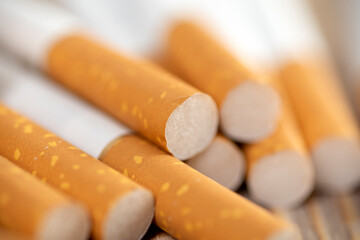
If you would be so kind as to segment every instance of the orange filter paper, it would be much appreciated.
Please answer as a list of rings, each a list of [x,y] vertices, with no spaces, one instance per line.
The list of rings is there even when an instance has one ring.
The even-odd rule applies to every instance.
[[[112,206],[120,197],[133,190],[141,187],[116,171],[51,133],[33,123],[27,119],[0,105],[0,153],[11,161],[30,172],[35,176],[61,190],[65,193],[84,203],[89,209],[91,213],[93,222],[93,236],[97,239],[101,238],[103,230],[103,224],[106,217]]]
[[[330,137],[339,136],[352,139],[358,139],[358,131],[355,122],[344,97],[339,89],[341,89],[335,75],[330,66],[322,59],[313,58],[311,59],[304,59],[298,62],[290,62],[283,67],[281,71],[282,82],[286,89],[296,114],[306,142],[311,150],[317,144],[319,140]]]
[[[201,29],[194,24],[189,22],[178,22],[170,33],[165,54],[165,61],[167,67],[184,78],[189,83],[213,97],[219,107],[229,92],[231,90],[246,80],[252,80],[253,76],[246,68],[216,41]]]
[[[0,239],[9,240],[32,240],[33,238],[26,236],[28,235],[21,234],[18,232],[12,231],[8,229],[6,229],[2,227],[0,227]]]
[[[266,239],[275,233],[289,227],[286,223],[242,197],[232,192],[151,144],[136,135],[128,135],[118,139],[101,158],[102,161],[125,174],[131,176],[135,181],[152,190],[156,200],[155,222],[161,228],[177,239]]]
[[[196,89],[177,79],[169,74],[143,63],[134,61],[111,51],[92,41],[82,36],[71,36],[58,41],[51,49],[48,55],[47,62],[47,71],[54,78],[66,86],[110,113],[114,116],[158,145],[167,150],[167,145],[165,137],[165,127],[168,119],[171,113],[188,98],[198,92]]]
[[[27,236],[36,236],[39,232],[48,214],[52,211],[61,206],[71,203],[68,199],[39,181],[6,159],[0,156],[0,225],[7,229],[0,228],[0,236],[4,236],[4,240],[16,233],[11,233],[11,231],[18,232]]]

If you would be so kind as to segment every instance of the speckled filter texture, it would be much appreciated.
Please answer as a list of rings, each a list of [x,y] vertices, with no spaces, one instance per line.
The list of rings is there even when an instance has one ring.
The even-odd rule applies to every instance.
[[[156,198],[155,222],[162,229],[178,239],[238,239],[241,235],[241,239],[265,239],[278,230],[288,227],[286,223],[270,214],[265,210],[233,192],[227,189],[178,160],[136,135],[127,135],[118,139],[101,158],[102,162],[106,163],[124,174],[132,177],[135,181],[151,190]]]
[[[131,60],[102,46],[89,38],[79,35],[65,37],[54,44],[48,55],[46,68],[49,75],[70,89],[106,111],[129,126],[134,129],[153,142],[167,151],[167,145],[165,137],[165,129],[167,121],[171,113],[188,98],[199,91],[187,84],[167,73],[149,64],[143,63],[139,61]]]
[[[90,211],[93,223],[93,237],[100,240],[103,232],[103,224],[106,217],[114,202],[127,193],[133,190],[141,188],[141,186],[104,164],[39,126],[27,119],[0,104],[0,154],[38,178],[85,204]]]

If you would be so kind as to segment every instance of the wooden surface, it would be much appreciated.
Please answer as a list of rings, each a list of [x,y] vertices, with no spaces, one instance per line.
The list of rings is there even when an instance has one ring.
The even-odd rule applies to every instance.
[[[275,211],[276,214],[280,215],[299,226],[301,232],[304,240],[356,240],[360,239],[360,192],[358,191],[352,195],[337,197],[326,196],[319,194],[315,194],[303,205],[295,209],[287,211]]]

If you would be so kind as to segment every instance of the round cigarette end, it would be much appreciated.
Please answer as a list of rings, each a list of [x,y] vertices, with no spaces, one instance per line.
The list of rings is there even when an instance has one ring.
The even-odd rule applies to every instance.
[[[187,99],[171,113],[166,124],[165,135],[168,150],[177,158],[181,160],[188,159],[201,152],[211,143],[217,131],[218,125],[218,113],[216,104],[211,97],[203,93],[196,93]]]
[[[254,199],[267,206],[275,208],[291,208],[303,202],[307,198],[314,188],[314,172],[313,167],[309,159],[294,151],[288,150],[284,150],[262,158],[253,166],[247,182],[250,193]]]
[[[269,240],[301,240],[302,238],[299,230],[297,229],[299,228],[293,227],[291,224],[291,227],[284,229],[281,230],[276,232],[266,239]]]
[[[45,219],[41,228],[38,237],[35,239],[52,240],[61,240],[66,239],[71,240],[86,239],[89,237],[90,227],[90,221],[89,216],[84,208],[80,205],[71,203],[69,204],[63,205],[51,211]]]
[[[272,134],[275,131],[280,113],[281,105],[280,97],[278,95],[270,86],[265,85],[252,81],[245,81],[228,93],[220,108],[220,124],[222,131],[230,138],[242,142],[255,142],[265,138]]]
[[[312,155],[314,162],[316,174],[316,180],[317,188],[325,192],[337,194],[351,192],[360,183],[360,154],[359,143],[353,140],[337,137],[339,138],[330,138],[320,141],[312,150]]]
[[[146,232],[150,225],[152,221],[154,214],[154,202],[152,194],[148,190],[142,189],[137,189],[132,191],[124,196],[121,196],[118,201],[116,201],[111,210],[110,210],[104,225],[104,240],[120,239],[127,240],[137,239],[141,239]]]
[[[235,144],[228,140],[224,138],[220,137],[216,137],[214,141],[210,145],[207,149],[198,155],[188,160],[187,163],[189,165],[200,172],[214,180],[220,184],[232,190],[237,190],[242,183],[244,178],[245,168],[245,162],[243,154],[239,148]]]

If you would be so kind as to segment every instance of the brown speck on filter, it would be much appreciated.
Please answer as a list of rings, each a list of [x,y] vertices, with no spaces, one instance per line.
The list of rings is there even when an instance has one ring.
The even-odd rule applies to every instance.
[[[187,160],[186,163],[193,168],[224,186],[232,190],[237,190],[243,182],[245,174],[246,169],[245,158],[241,149],[237,145],[227,138],[222,135],[218,134],[214,139],[212,143],[201,153],[192,158]]]
[[[244,150],[248,165],[246,181],[251,197],[257,201],[271,208],[292,208],[303,203],[313,190],[315,180],[313,163],[309,157],[304,141],[291,109],[289,100],[277,76],[273,75],[267,71],[266,79],[278,92],[282,98],[283,106],[283,111],[280,120],[279,125],[276,130],[269,138],[254,144],[245,145]]]
[[[256,77],[252,74],[229,52],[202,29],[193,23],[189,22],[178,22],[170,31],[168,39],[168,43],[164,52],[165,64],[176,73],[180,75],[184,80],[213,97],[219,108],[220,118],[220,126],[224,134],[230,138],[242,142],[256,142],[269,136],[275,130],[280,111],[280,100],[277,94],[272,88],[257,81]]]
[[[162,229],[177,239],[239,239],[239,235],[244,239],[256,238],[260,240],[265,239],[273,240],[298,239],[298,232],[289,224],[275,217],[263,209],[224,187],[195,170],[136,135],[130,135],[121,137],[113,143],[103,155],[100,160],[122,173],[126,169],[130,175],[135,174],[138,183],[150,189],[156,198],[155,217],[156,224]],[[133,159],[137,155],[143,156],[142,164],[136,164]]]
[[[153,218],[154,206],[153,196],[150,192],[103,163],[88,155],[56,136],[26,119],[15,129],[13,125],[21,116],[0,104],[0,108],[7,113],[0,116],[0,154],[40,179],[46,179],[46,182],[66,194],[83,203],[90,211],[93,223],[92,235],[94,239],[132,239],[139,238],[145,233]],[[32,134],[24,134],[23,129],[26,124],[32,124]],[[49,144],[54,146],[46,148]],[[19,153],[14,155],[14,151]]]
[[[314,57],[286,63],[280,70],[283,84],[287,92],[301,129],[306,143],[311,154],[314,163],[316,176],[316,185],[320,190],[332,193],[343,193],[353,191],[360,182],[360,146],[358,129],[345,99],[341,91],[341,87],[330,63],[323,58],[314,56]]]
[[[0,156],[0,239],[27,239],[52,240],[71,239],[75,240],[80,239],[87,239],[90,231],[90,220],[85,208],[75,203],[59,193],[45,185],[6,159]],[[64,224],[65,220],[68,223]]]

